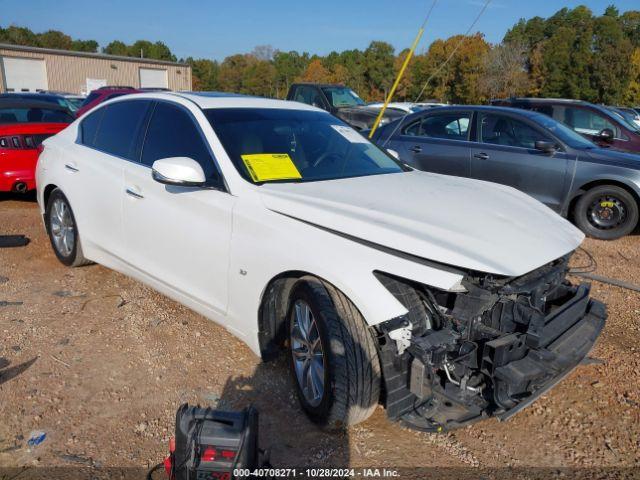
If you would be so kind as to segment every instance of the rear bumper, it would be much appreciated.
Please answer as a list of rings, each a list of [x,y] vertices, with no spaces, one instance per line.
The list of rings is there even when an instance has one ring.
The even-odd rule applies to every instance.
[[[25,183],[28,191],[36,188],[35,175],[35,170],[37,163],[37,152],[23,152],[18,154],[6,155],[0,156],[0,191],[12,191],[17,183]]]

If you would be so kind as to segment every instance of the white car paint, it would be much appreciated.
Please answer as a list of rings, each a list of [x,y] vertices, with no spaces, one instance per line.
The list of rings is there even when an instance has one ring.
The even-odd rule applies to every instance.
[[[408,114],[417,112],[417,111],[438,106],[445,106],[448,104],[442,103],[437,103],[421,102],[417,103],[411,102],[390,102],[387,108],[399,110],[404,112]],[[371,103],[366,106],[378,109],[382,108],[384,104],[382,101],[377,103]]]
[[[582,233],[543,205],[512,188],[484,182],[414,171],[403,173],[304,183],[254,185],[243,179],[233,165],[201,109],[229,107],[271,108],[320,111],[299,103],[244,97],[205,97],[191,94],[143,93],[134,98],[160,99],[180,104],[191,112],[211,147],[229,191],[169,186],[153,181],[149,167],[114,157],[76,143],[79,120],[46,142],[37,167],[38,202],[43,215],[45,210],[43,196],[46,186],[56,185],[63,191],[73,208],[85,257],[137,279],[225,326],[259,354],[258,317],[262,297],[270,281],[285,272],[305,272],[321,277],[346,293],[371,326],[406,313],[405,309],[374,276],[373,271],[382,271],[445,290],[461,291],[463,273],[457,267],[508,275],[524,274],[575,249],[583,239]],[[97,107],[128,100],[125,95]]]

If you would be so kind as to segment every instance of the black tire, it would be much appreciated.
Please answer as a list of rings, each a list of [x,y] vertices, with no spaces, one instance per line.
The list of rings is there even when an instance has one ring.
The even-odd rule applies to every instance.
[[[580,197],[573,212],[576,225],[587,235],[596,239],[613,240],[629,234],[634,230],[638,222],[638,204],[633,195],[623,188],[612,185],[603,185],[592,188]]]
[[[288,313],[289,359],[293,381],[302,408],[312,421],[324,428],[332,430],[339,429],[362,422],[372,414],[379,401],[381,380],[380,365],[374,337],[361,314],[345,295],[329,284],[313,277],[303,277],[294,285],[290,296]],[[323,392],[317,404],[312,404],[306,397],[297,375],[293,351],[294,339],[292,332],[295,321],[295,306],[299,300],[308,305],[315,321],[323,352],[324,376]]]
[[[84,257],[80,241],[76,220],[68,200],[60,189],[55,189],[50,195],[47,204],[45,214],[45,222],[51,245],[57,258],[66,266],[77,267],[93,263]],[[68,217],[71,221],[66,226],[73,238],[72,247],[67,250],[57,242],[55,219],[58,217],[55,211],[56,205],[64,205],[68,210]]]

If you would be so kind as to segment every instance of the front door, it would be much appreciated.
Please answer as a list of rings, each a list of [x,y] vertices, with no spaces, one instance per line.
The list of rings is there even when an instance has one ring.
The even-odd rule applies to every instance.
[[[535,141],[543,141],[556,142],[553,138],[534,126],[507,115],[481,112],[478,116],[478,142],[472,150],[471,167],[471,177],[511,186],[525,192],[556,211],[561,211],[569,185],[566,184],[569,158],[565,152],[559,150],[551,155],[535,148]]]
[[[159,100],[152,111],[142,151],[141,160],[138,164],[128,163],[124,173],[124,228],[127,245],[128,261],[138,270],[183,297],[222,314],[226,312],[227,302],[228,265],[234,197],[225,191],[213,187],[221,185],[221,178],[205,139],[191,112],[185,106]],[[153,181],[150,168],[156,160],[170,157],[189,157],[201,164],[211,188],[169,186]]]

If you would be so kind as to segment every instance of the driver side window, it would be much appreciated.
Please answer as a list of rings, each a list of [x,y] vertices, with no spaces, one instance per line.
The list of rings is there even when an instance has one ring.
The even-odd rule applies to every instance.
[[[530,149],[535,149],[535,141],[549,141],[550,139],[537,130],[531,127],[525,123],[507,116],[492,114],[483,114],[481,117],[481,134],[480,138],[482,143],[516,147]]]

